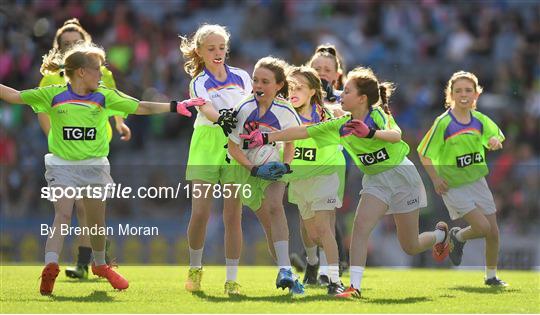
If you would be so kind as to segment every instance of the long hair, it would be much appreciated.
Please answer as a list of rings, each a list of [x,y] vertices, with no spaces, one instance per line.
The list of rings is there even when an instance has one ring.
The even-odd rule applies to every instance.
[[[43,60],[42,64],[40,68],[40,73],[45,76],[46,75],[59,72],[62,77],[64,74],[62,60],[62,56],[65,51],[68,47],[61,47],[61,38],[64,33],[69,32],[78,32],[82,38],[81,42],[87,43],[91,43],[92,39],[90,35],[81,25],[77,18],[72,18],[64,22],[63,26],[59,28],[56,32],[53,42],[53,47],[47,54],[43,56]],[[55,64],[58,66],[51,66]],[[54,71],[49,69],[56,69]]]
[[[230,34],[224,26],[219,25],[203,24],[195,33],[191,39],[180,36],[181,42],[179,46],[185,60],[184,66],[184,70],[193,78],[203,71],[204,65],[203,59],[197,53],[198,48],[202,47],[204,41],[209,35],[214,34],[222,36],[225,40],[226,45],[228,50]]]
[[[317,111],[321,117],[322,122],[323,121],[329,118],[326,113],[326,109],[324,105],[323,96],[324,94],[321,81],[316,71],[312,68],[305,66],[298,67],[294,67],[290,68],[287,74],[288,80],[289,82],[293,76],[296,76],[300,75],[304,77],[308,83],[308,88],[315,90],[315,94],[311,98],[309,101],[309,104],[315,104],[317,108]]]
[[[61,70],[65,71],[65,75],[71,80],[73,77],[75,71],[80,68],[91,64],[91,58],[98,58],[104,64],[106,56],[104,50],[100,47],[92,43],[81,42],[71,46],[68,50],[63,53],[57,53],[53,47],[48,55],[44,56],[42,67],[43,71],[53,73]]]
[[[357,67],[348,73],[347,78],[349,80],[353,80],[359,95],[365,94],[368,99],[368,106],[371,108],[379,103],[383,109],[387,114],[391,114],[389,103],[390,97],[395,90],[395,85],[391,82],[379,82],[373,71],[369,68],[363,67]]]

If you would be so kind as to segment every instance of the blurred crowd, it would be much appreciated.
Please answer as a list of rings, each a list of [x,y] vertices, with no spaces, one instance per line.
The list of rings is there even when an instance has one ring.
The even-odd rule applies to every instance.
[[[5,0],[0,6],[0,82],[19,89],[33,88],[39,84],[41,58],[51,47],[55,32],[68,18],[77,17],[96,42],[106,48],[108,67],[112,70],[119,89],[139,99],[164,101],[187,97],[190,78],[183,70],[183,61],[179,49],[179,35],[191,35],[201,23],[224,24],[232,34],[228,64],[251,71],[258,58],[268,55],[278,56],[296,65],[305,64],[318,44],[330,43],[335,45],[343,56],[346,68],[350,70],[357,65],[370,66],[384,80],[396,82],[398,89],[391,101],[391,108],[411,150],[410,158],[419,166],[415,151],[417,144],[435,118],[444,111],[444,86],[453,72],[463,70],[475,72],[484,88],[478,108],[497,122],[507,137],[503,151],[489,154],[490,173],[489,182],[495,197],[503,231],[524,235],[537,227],[540,211],[540,129],[540,2],[527,0],[461,1],[294,0],[284,1],[260,0],[230,1],[208,0],[134,0],[122,1],[100,0],[75,1],[57,0],[38,1],[24,0]],[[0,213],[3,218],[21,218],[33,216],[50,216],[52,205],[39,198],[39,189],[44,186],[42,157],[47,151],[45,139],[30,108],[23,106],[6,106],[0,106]],[[158,117],[129,117],[127,121],[133,132],[133,138],[128,144],[115,139],[111,145],[112,176],[118,181],[145,178],[144,185],[157,185],[182,181],[193,121],[173,115],[163,115]],[[153,215],[158,217],[189,216],[190,201],[184,198],[180,200],[146,201],[138,204],[128,201],[111,202],[111,215],[118,217],[141,217]],[[344,227],[353,211],[360,187],[358,183],[340,214]],[[440,201],[435,201],[442,209],[432,213],[431,222],[445,212]],[[433,194],[429,178],[425,177],[425,185],[432,194],[431,200],[438,200]],[[350,173],[354,183],[361,174]]]

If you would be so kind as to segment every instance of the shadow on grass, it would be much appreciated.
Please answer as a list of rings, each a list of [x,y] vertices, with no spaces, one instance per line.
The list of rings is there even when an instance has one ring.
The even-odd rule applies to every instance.
[[[520,290],[518,289],[511,289],[503,287],[493,287],[485,286],[487,287],[467,286],[457,286],[449,289],[454,290],[461,291],[469,293],[494,294],[499,294],[505,292],[520,292]]]
[[[397,299],[391,299],[387,298],[381,299],[364,299],[363,297],[362,301],[366,303],[381,304],[409,304],[432,301],[432,299],[425,297],[407,297],[409,298]]]
[[[114,301],[113,297],[109,296],[108,296],[106,291],[95,291],[90,294],[91,295],[80,297],[81,296],[74,297],[64,296],[60,296],[53,295],[49,298],[54,301],[65,302],[114,302]]]
[[[293,300],[295,303],[302,302],[315,302],[330,301],[334,302],[338,301],[351,302],[358,302],[357,300],[347,299],[337,299],[334,297],[326,295],[328,294],[314,295],[308,295],[292,296],[289,294],[284,293],[284,295],[278,296],[248,296],[244,295],[232,296],[216,296],[208,295],[203,292],[193,292],[192,295],[204,300],[208,302],[220,303],[227,302],[243,302],[247,301],[258,302],[289,303]]]
[[[106,282],[106,279],[102,278],[99,278],[95,277],[97,278],[85,279],[77,279],[65,278],[59,279],[55,282],[70,283],[81,283],[81,284],[85,283],[89,283],[89,284],[101,282]]]

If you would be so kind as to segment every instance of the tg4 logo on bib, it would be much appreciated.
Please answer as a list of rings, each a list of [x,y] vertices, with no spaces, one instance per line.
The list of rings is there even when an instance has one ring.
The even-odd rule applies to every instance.
[[[63,129],[63,139],[66,140],[95,140],[96,138],[96,134],[97,132],[95,127],[74,127],[64,126]]]

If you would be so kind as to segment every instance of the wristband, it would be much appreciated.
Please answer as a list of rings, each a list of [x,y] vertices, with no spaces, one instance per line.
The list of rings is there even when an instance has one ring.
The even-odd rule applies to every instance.
[[[170,112],[177,113],[177,108],[178,102],[174,100],[170,102]]]

